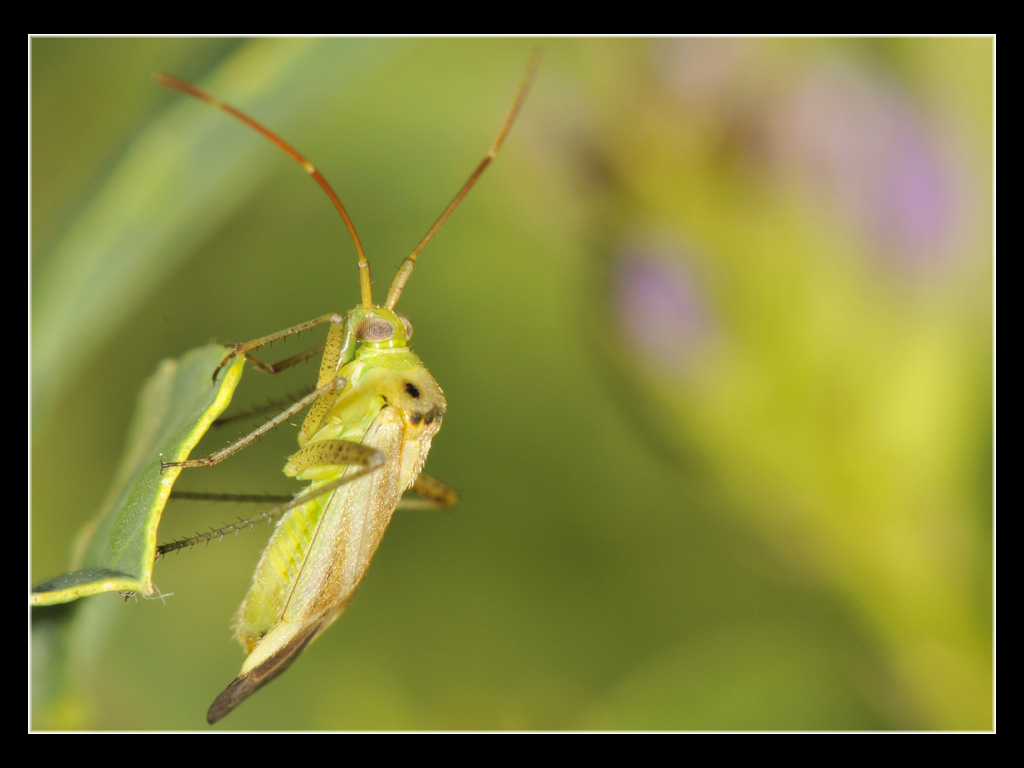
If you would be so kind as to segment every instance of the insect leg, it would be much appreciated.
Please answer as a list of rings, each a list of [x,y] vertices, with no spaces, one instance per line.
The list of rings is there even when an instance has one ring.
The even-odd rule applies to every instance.
[[[263,363],[249,354],[253,350],[277,340],[300,333],[325,323],[344,326],[345,319],[342,315],[332,312],[302,323],[286,328],[282,330],[253,340],[236,344],[233,350],[223,359],[214,372],[213,378],[216,379],[217,372],[238,355],[243,355],[260,369],[270,372],[277,372],[272,370],[275,366]],[[299,361],[294,358],[305,359],[302,355],[308,356],[316,352],[308,351],[282,362],[290,365]]]
[[[307,469],[322,467],[358,466],[360,469],[344,478],[347,482],[368,473],[382,465],[385,459],[384,454],[377,450],[361,443],[340,439],[318,440],[306,445],[290,457],[284,469],[284,474],[294,477]],[[321,492],[318,487],[317,496]]]
[[[282,504],[290,501],[294,497],[290,495],[256,494],[180,491],[174,490],[169,498],[172,501],[197,501],[239,503],[254,503],[265,502]]]
[[[411,489],[420,498],[411,498],[403,497],[398,505],[398,509],[440,509],[454,507],[458,501],[458,492],[446,483],[431,476],[421,473],[415,481]]]
[[[252,363],[257,369],[269,374],[276,374],[294,365],[318,354],[324,349],[324,345],[320,345],[311,348],[274,363],[265,363],[249,353],[245,355],[248,362]]]
[[[306,447],[294,454],[285,470],[287,474],[296,474],[303,469],[326,465],[355,465],[355,470],[341,478],[326,483],[296,496],[286,503],[237,522],[190,537],[174,541],[158,546],[156,552],[157,559],[173,551],[193,546],[197,544],[219,538],[281,515],[329,493],[374,471],[384,463],[384,456],[380,451],[358,443],[342,440],[325,440]],[[295,472],[288,472],[293,465],[297,468]],[[216,495],[207,493],[207,498]],[[314,447],[318,450],[306,450]],[[241,498],[230,498],[236,501]]]
[[[334,378],[344,361],[351,359],[351,347],[354,337],[346,323],[332,323],[325,342],[317,386],[322,387]],[[341,393],[339,390],[317,400],[307,414],[300,431],[300,441],[308,441],[317,431]]]
[[[221,427],[236,421],[257,416],[289,407],[298,400],[309,395],[315,390],[315,386],[310,386],[282,397],[274,399],[262,404],[243,410],[236,411],[220,417],[213,423],[212,427]]]
[[[300,399],[290,407],[239,440],[204,458],[177,462],[161,462],[161,471],[169,467],[189,467],[212,466],[246,447],[327,393],[343,388],[345,381],[340,377],[336,377],[305,397]]]

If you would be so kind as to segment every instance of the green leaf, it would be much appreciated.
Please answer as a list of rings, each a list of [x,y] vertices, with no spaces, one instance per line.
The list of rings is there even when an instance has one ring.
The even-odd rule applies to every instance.
[[[32,588],[31,602],[35,605],[53,605],[108,591],[135,592],[148,596],[153,594],[152,573],[156,551],[156,536],[162,512],[181,468],[173,467],[161,472],[161,461],[183,461],[229,403],[243,371],[244,357],[237,357],[211,383],[211,375],[231,348],[215,344],[190,351],[178,360],[164,360],[142,389],[133,418],[123,459],[102,513],[83,530],[75,570]]]

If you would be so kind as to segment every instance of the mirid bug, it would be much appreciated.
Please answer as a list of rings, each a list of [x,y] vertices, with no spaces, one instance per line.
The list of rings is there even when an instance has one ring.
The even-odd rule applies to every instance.
[[[362,302],[346,314],[332,313],[235,346],[220,367],[240,355],[262,370],[275,372],[309,355],[299,355],[275,365],[264,364],[252,352],[271,342],[325,324],[329,326],[315,392],[247,436],[209,457],[161,465],[187,467],[212,466],[250,444],[260,435],[308,406],[309,410],[299,433],[300,449],[288,459],[285,474],[309,483],[308,490],[274,512],[284,513],[258,565],[251,586],[236,616],[236,634],[248,655],[236,679],[215,699],[208,712],[208,722],[215,722],[288,667],[302,651],[344,611],[362,579],[403,494],[410,489],[435,506],[450,506],[458,498],[451,488],[421,471],[447,407],[441,388],[409,346],[413,326],[394,310],[421,252],[493,159],[518,113],[540,58],[533,54],[506,119],[485,157],[397,271],[383,305],[376,304],[372,298],[369,263],[353,224],[343,204],[319,171],[287,142],[249,116],[188,83],[168,75],[158,75],[160,83],[194,97],[242,121],[278,146],[314,178],[336,207],[356,248]],[[160,554],[190,543],[185,540],[160,547]]]

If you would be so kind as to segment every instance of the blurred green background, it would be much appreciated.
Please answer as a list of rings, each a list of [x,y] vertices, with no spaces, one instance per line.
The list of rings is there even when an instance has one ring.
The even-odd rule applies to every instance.
[[[446,391],[450,409],[426,467],[462,493],[454,511],[398,513],[350,610],[281,677],[217,726],[229,729],[984,729],[992,727],[993,41],[969,39],[547,39],[534,88],[499,157],[423,255],[398,307],[415,321],[415,348]],[[31,42],[32,348],[31,583],[68,570],[75,534],[98,510],[114,473],[137,392],[160,360],[212,341],[246,340],[359,301],[354,250],[329,202],[292,161],[236,121],[153,83],[154,69],[191,79],[268,124],[317,164],[349,208],[370,258],[380,299],[398,266],[478,162],[500,126],[535,40],[36,39]],[[229,628],[269,531],[268,527],[158,562],[154,581],[167,598],[124,602],[116,593],[78,602],[66,679],[44,642],[33,655],[34,728],[201,729],[211,699],[236,675],[244,657]],[[218,468],[183,474],[179,488],[277,494],[296,490],[280,472],[296,433],[286,427]],[[261,508],[175,502],[166,510],[161,542]],[[250,369],[234,402],[243,408],[301,388],[316,376],[313,363],[274,380]],[[34,610],[35,637],[43,639],[64,607]],[[205,454],[241,432],[237,425],[207,437]],[[318,342],[310,335],[267,356],[274,359]]]

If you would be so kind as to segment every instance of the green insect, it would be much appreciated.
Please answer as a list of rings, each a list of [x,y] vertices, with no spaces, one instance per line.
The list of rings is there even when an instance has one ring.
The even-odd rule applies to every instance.
[[[346,314],[332,313],[236,346],[220,365],[241,354],[262,371],[275,372],[308,356],[304,353],[272,366],[260,361],[251,352],[268,343],[320,325],[329,324],[316,390],[246,437],[207,458],[163,464],[184,467],[210,466],[237,452],[302,409],[310,406],[299,435],[300,449],[289,458],[284,473],[310,484],[308,490],[274,512],[285,512],[259,562],[251,586],[236,616],[236,634],[248,655],[237,678],[215,699],[208,712],[207,721],[214,723],[289,666],[307,646],[345,610],[360,583],[404,492],[410,489],[435,507],[451,506],[458,496],[445,484],[420,472],[447,407],[441,388],[408,345],[413,331],[409,320],[393,310],[421,252],[493,159],[518,113],[539,61],[536,53],[531,58],[508,115],[487,154],[397,272],[383,306],[373,303],[369,264],[353,224],[342,202],[316,168],[281,138],[250,117],[192,85],[168,75],[159,75],[162,84],[201,100],[241,120],[278,146],[302,166],[328,195],[347,227],[358,257],[361,303]],[[177,547],[177,543],[160,548],[161,554]]]

